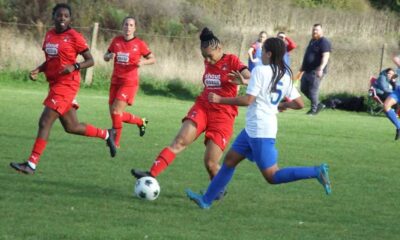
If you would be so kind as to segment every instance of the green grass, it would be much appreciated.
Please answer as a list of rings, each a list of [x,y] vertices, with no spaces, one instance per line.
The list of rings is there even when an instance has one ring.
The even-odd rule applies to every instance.
[[[279,130],[277,144],[280,166],[313,165],[328,162],[333,185],[333,194],[327,197],[316,179],[275,186],[267,185],[254,165],[246,161],[239,166],[229,187],[229,193],[223,201],[215,203],[210,210],[201,210],[185,197],[184,189],[189,187],[196,190],[205,189],[208,183],[208,178],[202,162],[204,149],[201,138],[176,158],[174,164],[158,177],[162,195],[154,202],[142,201],[132,196],[134,180],[129,172],[132,167],[143,169],[148,168],[159,151],[171,141],[180,127],[180,121],[193,102],[158,96],[138,95],[135,105],[127,110],[151,120],[145,137],[139,138],[137,127],[125,125],[120,150],[115,159],[110,159],[105,143],[100,140],[66,134],[58,121],[54,125],[49,142],[34,177],[18,174],[7,165],[12,161],[24,161],[30,152],[36,134],[38,119],[43,108],[41,104],[46,94],[46,85],[41,83],[1,81],[0,140],[2,144],[0,152],[0,239],[283,239],[398,239],[400,232],[398,225],[400,217],[399,143],[394,141],[394,128],[385,117],[373,117],[366,114],[327,110],[318,116],[310,117],[305,115],[305,110],[289,111],[279,115]],[[107,92],[82,89],[78,97],[81,107],[78,113],[80,120],[107,129],[111,124],[107,110]],[[236,135],[244,125],[244,108],[242,108],[235,127]]]

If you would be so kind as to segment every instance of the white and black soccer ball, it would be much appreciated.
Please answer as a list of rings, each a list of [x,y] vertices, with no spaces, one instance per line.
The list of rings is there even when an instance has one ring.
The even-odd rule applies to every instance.
[[[134,194],[139,198],[141,199],[153,201],[154,200],[159,196],[160,192],[160,187],[158,182],[155,178],[148,176],[147,177],[143,177],[137,180],[135,184]]]

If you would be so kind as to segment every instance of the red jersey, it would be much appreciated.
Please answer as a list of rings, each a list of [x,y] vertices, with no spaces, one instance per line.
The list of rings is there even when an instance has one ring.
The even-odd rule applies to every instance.
[[[211,103],[208,102],[208,96],[210,92],[215,93],[223,97],[236,97],[238,92],[238,86],[228,81],[233,79],[227,75],[232,71],[241,71],[248,67],[240,61],[238,57],[232,54],[224,54],[222,58],[215,64],[211,64],[206,61],[204,62],[205,66],[205,71],[203,76],[203,80],[204,88],[201,94],[196,101],[201,102],[204,104],[209,104],[208,108],[215,110],[227,112],[236,116],[238,112],[237,110],[237,106],[226,105]]]
[[[66,65],[70,65],[75,63],[78,54],[85,52],[89,48],[82,34],[73,29],[69,29],[61,33],[56,33],[55,28],[46,33],[42,48],[45,53],[46,61],[43,69],[47,79],[51,87],[58,84],[71,86],[73,90],[78,90],[80,85],[80,71],[74,71],[68,74],[60,74]]]
[[[145,57],[152,53],[151,52],[146,43],[140,39],[136,37],[130,40],[125,40],[123,36],[118,36],[113,39],[109,47],[108,51],[115,54],[114,63],[114,68],[112,76],[112,84],[124,84],[136,86],[138,85],[138,64],[142,56]]]

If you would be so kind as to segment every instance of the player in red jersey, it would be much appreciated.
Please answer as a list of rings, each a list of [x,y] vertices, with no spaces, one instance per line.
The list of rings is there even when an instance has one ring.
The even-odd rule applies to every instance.
[[[53,9],[53,17],[55,28],[48,31],[45,37],[43,45],[43,49],[46,59],[40,66],[30,72],[30,79],[35,81],[39,72],[44,72],[49,83],[49,92],[47,97],[43,103],[45,107],[40,117],[38,134],[31,153],[27,161],[22,163],[10,163],[10,166],[16,170],[28,174],[33,174],[39,161],[40,157],[46,146],[53,123],[59,119],[66,132],[68,133],[104,139],[110,149],[111,156],[114,157],[116,153],[113,134],[111,130],[97,128],[91,125],[78,122],[76,110],[78,106],[75,98],[78,92],[80,85],[80,69],[87,68],[93,66],[94,62],[85,40],[81,34],[70,27],[71,17],[71,9],[69,5],[61,3],[56,5]],[[84,61],[79,63],[76,60],[78,54],[83,55]]]
[[[149,172],[144,172],[132,169],[132,174],[137,178],[150,175],[156,177],[172,163],[178,153],[182,151],[199,137],[200,134],[205,133],[205,144],[206,148],[204,156],[204,162],[210,178],[211,179],[216,175],[220,167],[219,160],[231,137],[233,130],[234,121],[238,111],[236,106],[222,105],[208,102],[208,94],[211,92],[222,95],[226,97],[233,97],[237,96],[238,90],[238,84],[247,84],[250,77],[250,73],[246,66],[241,62],[237,56],[223,53],[222,47],[219,40],[208,28],[204,28],[200,36],[201,44],[201,52],[204,58],[205,71],[203,77],[204,90],[198,98],[183,120],[181,128],[177,135],[170,145],[162,150],[155,160]],[[240,76],[241,74],[244,79],[243,83]]]
[[[125,111],[126,105],[132,105],[139,85],[138,68],[143,65],[155,64],[156,59],[144,41],[136,37],[135,34],[136,27],[134,18],[129,16],[123,20],[123,35],[115,37],[112,41],[103,59],[107,62],[114,58],[114,68],[111,83],[109,97],[110,114],[112,119],[113,128],[116,132],[115,139],[116,146],[119,147],[120,139],[122,131],[123,123],[136,124],[139,128],[139,135],[142,136],[145,134],[147,120]]]

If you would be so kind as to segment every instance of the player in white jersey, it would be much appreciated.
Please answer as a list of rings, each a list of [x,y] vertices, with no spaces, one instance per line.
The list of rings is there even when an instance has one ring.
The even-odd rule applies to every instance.
[[[234,174],[234,170],[239,163],[246,158],[256,163],[266,181],[272,184],[276,184],[292,182],[297,180],[315,178],[321,183],[325,190],[326,194],[331,194],[331,189],[327,164],[322,164],[318,166],[304,167],[290,167],[279,169],[277,162],[277,151],[275,147],[275,141],[277,130],[277,120],[276,116],[278,110],[295,109],[300,109],[305,106],[300,95],[291,82],[291,77],[292,73],[289,67],[284,63],[285,45],[281,39],[277,38],[269,38],[264,42],[262,57],[263,65],[258,66],[252,71],[251,78],[247,89],[246,96],[232,97],[222,97],[213,93],[209,93],[209,101],[218,104],[223,104],[243,106],[249,106],[246,115],[246,125],[234,142],[231,148],[225,157],[224,163],[217,175],[212,180],[205,194],[199,194],[187,189],[186,191],[188,198],[196,202],[199,207],[205,209],[210,208],[212,203],[221,191],[224,190]],[[292,101],[280,102],[285,96]],[[240,77],[240,73],[236,74]]]

